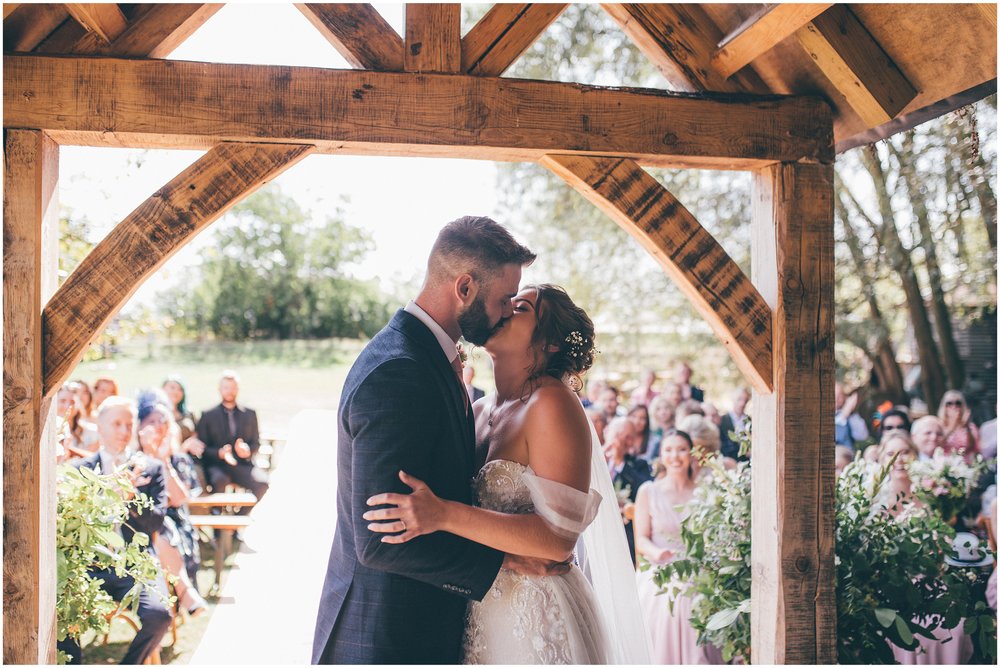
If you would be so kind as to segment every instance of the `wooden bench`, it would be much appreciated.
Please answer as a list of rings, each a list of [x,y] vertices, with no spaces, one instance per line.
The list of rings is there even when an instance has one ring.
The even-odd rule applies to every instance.
[[[196,528],[218,530],[215,540],[216,553],[214,558],[215,566],[215,580],[211,595],[217,595],[221,586],[221,577],[226,557],[232,549],[232,535],[237,530],[244,529],[251,524],[251,518],[244,515],[212,515],[192,515],[190,518],[192,526]]]

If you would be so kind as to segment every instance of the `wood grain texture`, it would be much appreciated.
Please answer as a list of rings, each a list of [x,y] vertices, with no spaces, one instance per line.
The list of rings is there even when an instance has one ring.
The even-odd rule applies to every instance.
[[[711,66],[711,59],[724,35],[701,7],[695,4],[674,4],[604,3],[602,7],[638,47],[657,67],[676,90],[687,92],[713,91],[722,92],[769,92],[762,82],[753,71],[741,72],[731,78],[720,76]]]
[[[634,161],[621,158],[548,155],[541,162],[630,233],[660,264],[710,326],[729,351],[742,373],[754,387],[763,392],[770,392],[772,387],[771,311],[751,282],[717,242],[682,204]]]
[[[976,3],[976,7],[978,8],[986,22],[996,31],[997,26],[997,3]]]
[[[462,39],[462,72],[481,76],[501,76],[538,38],[567,7],[565,3],[497,3],[476,23]]]
[[[833,219],[833,168],[828,165],[784,164],[770,166],[754,173],[752,223],[752,272],[754,283],[773,311],[774,392],[768,396],[755,391],[752,403],[753,434],[751,635],[754,664],[811,664],[836,662],[836,614],[834,552],[834,459],[831,444],[834,440]]]
[[[811,58],[869,128],[888,122],[907,106],[917,95],[917,91],[889,56],[865,28],[848,6],[837,4],[795,33],[796,38]]]
[[[55,30],[70,17],[64,5],[51,3],[39,4],[21,3],[9,15],[5,12],[3,27],[4,36],[3,47],[5,52],[29,52],[33,50]]]
[[[55,662],[56,621],[55,506],[55,446],[48,420],[49,402],[42,400],[42,337],[41,308],[56,281],[58,218],[58,145],[39,131],[11,130],[5,132],[3,227],[3,328],[4,390],[3,423],[4,530],[3,663],[42,664]]]
[[[3,19],[5,19],[19,7],[23,3],[3,3]]]
[[[27,55],[4,56],[4,126],[44,128],[60,143],[141,147],[208,148],[222,141],[308,143],[325,153],[472,158],[506,161],[531,161],[551,152],[627,156],[649,165],[744,169],[779,160],[809,159],[825,162],[833,159],[829,106],[815,98],[680,95],[642,89],[615,89],[570,84],[460,75],[431,75],[306,68],[98,58],[62,58]]]
[[[711,66],[720,76],[728,78],[801,28],[834,4],[832,3],[780,3],[766,6],[761,13],[722,40],[718,49],[711,59]]]
[[[93,39],[93,35],[85,35],[66,50],[55,50],[56,45],[47,42],[38,51],[83,54],[106,55],[141,58],[165,58],[219,10],[223,5],[219,3],[207,4],[178,3],[174,4],[154,4],[140,5],[135,16],[123,33],[109,45]]]
[[[406,3],[404,12],[405,34],[403,69],[408,72],[458,73],[461,68],[461,5],[457,3]]]
[[[295,5],[303,14],[354,68],[381,71],[403,71],[403,40],[371,4],[363,3],[311,4],[299,3]]]
[[[110,43],[126,30],[127,20],[119,7],[116,3],[65,3],[66,11],[86,30],[95,34],[106,43]]]
[[[53,393],[68,377],[90,344],[141,284],[187,242],[231,207],[311,152],[311,147],[300,145],[257,144],[221,144],[211,150],[149,198],[112,230],[77,267],[45,307],[42,315],[44,338],[44,393]]]

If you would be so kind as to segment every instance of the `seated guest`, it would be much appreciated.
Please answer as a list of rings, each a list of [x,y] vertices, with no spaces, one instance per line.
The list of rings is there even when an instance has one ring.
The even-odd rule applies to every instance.
[[[862,442],[869,438],[868,428],[863,418],[856,413],[859,398],[857,392],[853,392],[849,396],[845,395],[843,385],[838,382],[835,386],[835,444],[845,445],[853,450],[857,444]]]
[[[979,451],[979,435],[977,427],[971,420],[971,412],[968,407],[962,393],[956,390],[948,390],[942,397],[938,412],[938,417],[942,423],[945,439],[944,450],[949,453],[953,452],[964,457],[969,461],[974,460]]]
[[[659,393],[652,389],[656,379],[655,371],[651,369],[645,369],[640,378],[640,386],[631,394],[631,404],[633,407],[640,406],[649,406],[650,403]]]
[[[659,458],[659,446],[663,436],[666,432],[673,428],[675,417],[675,405],[670,402],[666,396],[658,395],[649,405],[651,433],[648,448],[644,456],[647,461],[657,462]]]
[[[154,539],[157,555],[164,567],[177,578],[175,587],[178,597],[178,604],[193,617],[208,609],[195,584],[200,557],[195,530],[190,521],[189,499],[200,494],[201,486],[195,473],[196,467],[190,456],[179,449],[179,433],[175,426],[169,400],[162,392],[148,391],[141,394],[138,401],[139,432],[138,437],[142,453],[164,466],[168,505],[163,529]]]
[[[748,459],[747,455],[739,456],[740,443],[729,434],[733,433],[737,435],[744,433],[751,420],[746,413],[746,406],[750,399],[750,392],[745,388],[738,388],[733,395],[733,409],[722,417],[719,426],[721,445],[720,449],[723,456],[739,461],[744,461]]]
[[[944,428],[939,418],[929,415],[917,419],[912,425],[910,430],[913,441],[917,449],[920,461],[932,459],[938,450],[944,452],[945,440]]]
[[[691,414],[677,422],[677,428],[690,436],[694,446],[694,456],[693,463],[695,475],[700,475],[702,467],[701,463],[710,457],[716,456],[720,454],[721,441],[718,428],[703,415]],[[735,460],[723,457],[722,462],[725,467],[730,469],[735,467]]]
[[[608,385],[607,381],[599,378],[588,380],[586,388],[586,395],[582,402],[583,408],[589,408],[595,405],[598,401],[598,399],[603,391]]]
[[[617,387],[609,384],[600,393],[595,406],[603,411],[606,419],[610,421],[615,417],[624,416],[624,411],[619,402],[619,393]]]
[[[140,454],[130,456],[129,445],[132,438],[136,413],[132,402],[121,397],[109,397],[102,405],[97,416],[97,426],[100,446],[96,453],[76,463],[77,468],[85,467],[105,475],[125,470],[137,493],[150,498],[154,506],[138,512],[133,509],[129,520],[121,525],[120,531],[126,543],[131,543],[137,530],[151,537],[162,530],[167,507],[167,494],[163,468],[160,462]],[[170,625],[171,615],[164,602],[169,600],[164,576],[160,573],[154,581],[145,583],[138,597],[138,615],[141,626],[122,660],[122,664],[143,664],[159,646]],[[136,583],[131,576],[117,576],[113,568],[92,571],[92,576],[113,599],[120,602]],[[69,655],[71,664],[81,663],[81,650],[75,639],[67,638],[57,643],[58,648]],[[155,547],[151,544],[144,548],[155,553]]]
[[[851,449],[841,445],[835,445],[835,457],[836,475],[839,476],[847,466],[853,462],[854,458],[854,453]]]
[[[64,454],[62,461],[78,457],[97,450],[98,446],[98,435],[96,425],[91,422],[82,422],[81,417],[83,408],[74,382],[63,384],[57,394],[56,405],[56,412],[61,421],[57,438]]]
[[[253,465],[252,458],[259,448],[259,432],[256,411],[237,404],[239,380],[235,372],[227,371],[222,376],[219,386],[221,401],[219,405],[203,412],[197,428],[198,437],[205,445],[202,460],[207,480],[214,491],[222,492],[228,484],[235,483],[251,491],[258,500],[267,492],[266,474]],[[240,512],[246,515],[250,508],[244,508]]]
[[[665,386],[661,395],[676,408],[685,400],[683,393],[683,389],[681,385],[677,383],[670,383]]]
[[[475,370],[470,362],[463,367],[463,382],[466,390],[472,403],[485,396],[485,391],[477,386],[473,385],[473,381],[475,376]]]
[[[645,405],[638,405],[629,410],[626,417],[633,423],[634,428],[634,439],[633,446],[629,453],[639,457],[643,457],[650,446],[651,432],[649,412]]]
[[[721,417],[715,405],[710,402],[701,402],[701,408],[704,415],[717,427],[721,424]]]
[[[603,445],[605,441],[604,433],[607,425],[607,420],[602,410],[594,406],[590,406],[584,410],[591,421],[595,429],[600,443]]]
[[[675,365],[675,382],[680,386],[683,399],[688,400],[688,399],[700,402],[704,401],[704,391],[700,388],[690,383],[692,373],[692,369],[687,363],[682,361]]]
[[[653,476],[648,462],[635,456],[631,452],[635,429],[632,422],[626,417],[616,417],[609,422],[605,430],[605,439],[604,450],[613,482],[617,488],[623,490],[618,500],[623,513],[623,520],[625,524],[626,536],[633,561],[635,561],[635,552],[633,528],[629,517],[640,486]]]
[[[80,421],[86,424],[95,424],[95,417],[94,413],[98,407],[93,402],[93,395],[89,386],[85,381],[79,379],[72,382],[76,395],[79,400],[80,408]]]
[[[197,420],[194,415],[189,409],[186,402],[186,391],[180,376],[172,375],[166,378],[162,385],[162,389],[165,393],[173,410],[173,419],[180,432],[181,449],[194,457],[201,457],[205,446],[197,436]]]
[[[96,379],[93,388],[93,408],[95,413],[99,409],[104,400],[110,396],[119,396],[119,391],[117,383],[112,377],[103,376]]]
[[[695,415],[704,417],[705,413],[702,407],[702,402],[688,399],[681,402],[677,407],[675,411],[675,424],[679,424],[683,419],[690,415]]]
[[[887,411],[883,414],[879,425],[878,438],[880,443],[887,433],[897,430],[910,431],[911,425],[907,412],[894,408]]]

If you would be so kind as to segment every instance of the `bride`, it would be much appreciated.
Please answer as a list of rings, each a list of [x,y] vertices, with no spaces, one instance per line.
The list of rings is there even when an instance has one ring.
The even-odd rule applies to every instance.
[[[477,452],[486,452],[486,462],[472,482],[478,507],[440,499],[421,481],[401,471],[398,477],[414,491],[410,494],[378,494],[367,501],[370,506],[388,506],[365,513],[371,531],[385,533],[383,543],[403,543],[421,535],[443,530],[511,554],[563,562],[577,556],[565,575],[525,576],[503,568],[483,601],[470,603],[464,642],[465,664],[565,664],[648,663],[649,655],[636,595],[635,580],[614,491],[594,430],[570,384],[580,385],[580,375],[591,367],[595,355],[593,322],[560,287],[549,285],[527,286],[513,300],[513,316],[484,344],[494,363],[496,391],[475,403]]]

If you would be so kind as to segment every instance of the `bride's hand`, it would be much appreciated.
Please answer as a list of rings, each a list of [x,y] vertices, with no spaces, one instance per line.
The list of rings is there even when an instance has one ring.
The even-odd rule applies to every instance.
[[[447,511],[447,502],[437,497],[424,482],[400,470],[399,475],[400,480],[414,491],[409,494],[383,493],[367,499],[367,506],[393,506],[365,512],[363,518],[372,522],[368,526],[369,530],[378,533],[392,533],[380,539],[385,543],[401,544],[418,536],[428,534],[443,529]]]

